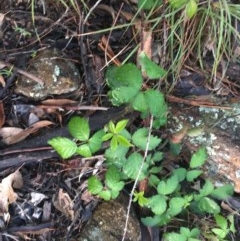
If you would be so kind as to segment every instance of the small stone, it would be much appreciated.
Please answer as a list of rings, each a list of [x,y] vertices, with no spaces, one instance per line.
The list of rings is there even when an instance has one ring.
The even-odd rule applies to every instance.
[[[21,94],[27,97],[29,97],[35,100],[43,99],[49,96],[54,95],[60,95],[70,93],[76,91],[79,87],[82,81],[80,75],[76,66],[71,62],[65,58],[61,51],[54,49],[46,49],[39,54],[36,58],[32,59],[30,65],[26,71],[36,76],[44,81],[44,85],[41,85],[23,75],[18,79],[15,90],[15,93]]]
[[[117,241],[121,240],[123,235],[127,212],[128,201],[122,194],[118,199],[106,202],[99,204],[93,214],[92,218],[83,230],[78,241]],[[125,241],[137,241],[141,240],[141,234],[140,225],[135,213],[131,210],[128,224],[127,233]]]

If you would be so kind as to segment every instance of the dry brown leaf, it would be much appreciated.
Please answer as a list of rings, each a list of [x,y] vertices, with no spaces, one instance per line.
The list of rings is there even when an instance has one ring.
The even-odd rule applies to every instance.
[[[73,222],[74,218],[74,213],[73,208],[74,204],[72,200],[68,194],[69,193],[64,192],[63,189],[60,188],[58,194],[53,196],[53,204],[55,208],[61,212],[66,216],[72,220]]]
[[[151,30],[145,31],[147,30],[143,30],[142,33],[142,50],[140,47],[139,50],[138,55],[143,51],[151,60],[152,56],[152,32]]]
[[[0,83],[4,89],[5,85],[6,87],[6,83],[2,75],[0,75]]]
[[[5,14],[1,13],[0,14],[0,28],[2,26],[5,16]]]
[[[3,102],[0,102],[0,129],[2,127],[5,122],[5,118],[4,107]]]
[[[77,105],[80,103],[78,102],[73,100],[67,99],[47,99],[41,102],[44,105],[48,105],[52,106],[50,105],[56,106],[56,105],[60,106],[65,105]]]
[[[21,141],[28,137],[28,136],[41,128],[48,126],[55,123],[48,121],[40,121],[35,123],[29,127],[25,129],[24,130],[20,128],[10,127],[2,128],[0,131],[0,135],[2,138],[2,142],[3,142],[8,145],[16,143]]]
[[[21,188],[23,184],[22,176],[19,170],[18,170],[4,178],[0,184],[0,216],[4,216],[4,217],[8,216],[9,218],[8,209],[9,204],[10,204],[16,201],[17,197],[18,197],[16,193],[14,192],[13,187]]]
[[[0,133],[1,141],[6,144],[8,145],[12,143],[11,142],[14,136],[22,132],[23,130],[22,128],[12,127],[4,127],[0,129]]]
[[[172,134],[172,137],[170,139],[172,143],[177,144],[181,143],[183,139],[187,134],[188,130],[189,129],[187,125],[185,126],[181,129],[181,130],[176,133]]]

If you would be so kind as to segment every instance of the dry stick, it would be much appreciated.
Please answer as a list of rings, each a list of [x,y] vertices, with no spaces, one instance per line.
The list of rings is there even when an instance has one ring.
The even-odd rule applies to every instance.
[[[112,33],[112,27],[111,29],[108,36],[107,41],[104,43],[106,47],[105,56],[105,62],[106,62],[108,61],[107,56],[108,51],[107,51],[108,49],[110,37]],[[119,11],[118,12],[116,18],[114,15],[113,18],[113,26],[115,26],[120,14],[121,10],[123,6],[123,3],[122,3]]]
[[[83,25],[85,25],[88,19],[94,10],[100,3],[102,0],[98,0],[94,5],[89,11],[84,20]]]
[[[134,192],[137,186],[138,181],[142,170],[146,159],[148,154],[149,147],[151,135],[153,122],[153,117],[151,114],[149,129],[147,141],[143,159],[139,170],[136,178],[132,189],[130,195],[130,197],[127,209],[127,215],[125,223],[124,231],[122,239],[122,241],[124,241],[126,237],[128,222],[130,213],[131,205],[133,197]]]

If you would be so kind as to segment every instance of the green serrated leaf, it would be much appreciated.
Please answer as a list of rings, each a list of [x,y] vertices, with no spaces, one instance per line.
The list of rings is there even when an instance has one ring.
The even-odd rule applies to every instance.
[[[153,167],[149,169],[149,173],[153,174],[157,174],[160,173],[161,169],[162,171],[162,167],[153,166]]]
[[[202,171],[200,170],[189,170],[191,171],[187,171],[186,175],[186,179],[188,182],[192,182],[202,174]]]
[[[198,237],[200,234],[200,230],[197,228],[193,228],[190,233],[190,235],[193,239],[193,237]],[[189,239],[189,241],[190,241],[190,240]]]
[[[106,141],[110,140],[113,136],[113,133],[109,133],[105,134],[102,138],[102,141]]]
[[[143,73],[145,73],[149,79],[158,79],[164,77],[166,75],[166,71],[160,67],[160,66],[155,63],[143,52],[142,51],[139,55],[139,63],[141,67]]]
[[[76,153],[77,147],[76,143],[69,139],[64,137],[57,137],[48,141],[48,144],[52,146],[63,159],[67,159],[71,157]]]
[[[181,227],[180,230],[180,232],[183,236],[188,237],[189,237],[190,233],[190,229],[185,227]]]
[[[119,144],[123,145],[124,146],[128,147],[132,146],[132,145],[128,139],[127,141],[127,138],[121,135],[117,135],[116,137]]]
[[[117,122],[116,127],[115,130],[116,128],[116,133],[119,133],[126,127],[129,120],[125,119],[123,120],[122,120],[118,122]]]
[[[233,233],[237,232],[236,231],[235,225],[235,221],[233,220],[235,220],[234,216],[235,218],[234,214],[230,214],[230,216],[229,214],[227,218],[230,223],[229,230]]]
[[[79,139],[77,140],[86,141],[89,139],[90,134],[90,130],[88,121],[84,118],[76,116],[71,118],[68,124],[68,128],[70,133],[73,137]]]
[[[119,182],[121,178],[119,170],[113,165],[109,167],[106,173],[106,181],[107,181],[113,184],[113,185]]]
[[[212,214],[216,214],[220,213],[220,208],[218,204],[213,200],[207,197],[205,197],[201,198],[198,202],[198,207],[200,210],[200,211]]]
[[[113,190],[118,191],[122,190],[125,184],[123,181],[120,181],[120,175],[119,170],[114,166],[112,166],[107,170],[105,179],[106,183],[106,184],[109,188]]]
[[[190,163],[190,168],[195,168],[199,167],[203,165],[207,159],[207,155],[206,150],[205,148],[199,148],[197,152],[192,155]]]
[[[113,105],[118,106],[124,104],[126,104],[132,101],[135,96],[136,96],[139,91],[139,90],[134,87],[128,87],[122,86],[120,87],[119,87],[110,91],[108,95]]]
[[[116,150],[117,146],[118,148],[118,143],[117,136],[114,135],[111,140],[110,143],[110,147],[112,150]]]
[[[188,238],[188,240],[186,241],[202,241],[202,240],[194,238],[190,238],[192,237]]]
[[[140,112],[147,112],[149,107],[145,96],[144,92],[138,92],[138,93],[135,97],[131,103],[133,109]]]
[[[164,196],[162,195],[154,195],[147,199],[149,200],[148,205],[150,209],[151,209],[154,214],[159,215],[163,214],[166,210],[167,208],[167,204]]]
[[[97,177],[93,176],[91,176],[88,180],[88,191],[94,195],[95,195],[102,191],[103,187],[102,183],[101,182]]]
[[[101,149],[102,143],[103,142],[102,139],[104,135],[104,131],[102,130],[100,130],[95,133],[93,135],[89,140],[88,144],[90,149],[92,153],[94,153]]]
[[[229,231],[227,230],[223,230],[219,228],[215,228],[211,229],[212,232],[217,235],[217,237],[221,239],[221,240],[225,238]]]
[[[153,121],[153,128],[156,129],[157,129],[166,124],[167,120],[167,116],[166,112],[164,115],[163,112],[162,113],[161,111],[160,116],[155,117]]]
[[[113,150],[109,148],[106,150],[105,155],[106,161],[109,163],[115,164],[117,166],[122,167],[123,163],[125,163],[126,157],[125,158],[127,151],[128,153],[129,148],[124,146],[121,146],[121,145],[116,148],[118,149]]]
[[[146,101],[147,102],[149,107],[150,113],[151,114],[155,117],[159,117],[161,118],[166,116],[167,112],[167,106],[165,101],[164,96],[160,91],[152,89],[149,89],[145,91],[145,95]]]
[[[199,194],[201,197],[208,196],[212,193],[214,189],[214,185],[208,180],[206,180],[205,183],[201,189],[200,188]]]
[[[151,174],[148,181],[149,181],[149,185],[152,186],[156,187],[160,180],[156,175]]]
[[[226,184],[226,185],[219,187],[218,187],[214,190],[213,191],[211,194],[211,196],[217,199],[222,200],[226,199],[231,196],[233,195],[234,191],[234,186],[230,184]]]
[[[119,195],[121,193],[117,190],[115,190],[111,189],[110,192],[111,190],[111,195],[112,199],[116,199]]]
[[[139,206],[143,207],[148,205],[149,201],[148,198],[144,197],[144,191],[140,191],[142,192],[134,192],[134,197],[133,202],[138,202]]]
[[[186,6],[186,15],[190,18],[191,18],[196,14],[198,7],[197,2],[194,0],[189,0],[189,1]]]
[[[178,177],[177,175],[174,175],[170,177],[165,181],[160,181],[157,187],[157,190],[159,194],[168,195],[174,192],[177,188],[179,184]]]
[[[178,181],[181,182],[185,179],[186,175],[187,172],[185,168],[178,168],[173,170],[173,175],[176,175],[178,177]]]
[[[78,145],[76,152],[77,153],[82,156],[85,157],[91,157],[92,155],[91,149],[90,148],[88,144],[84,144],[79,146]]]
[[[136,146],[142,150],[144,150],[146,149],[146,145],[148,140],[148,134],[149,130],[146,128],[143,128],[139,129],[133,134],[132,139],[133,142]],[[149,144],[149,148],[147,149],[152,150],[154,149],[160,144],[161,140],[161,139],[152,135],[151,134]]]
[[[128,158],[127,161],[123,167],[123,171],[125,175],[126,175],[130,178],[134,180],[135,180],[137,176],[141,166],[143,159],[143,158],[140,154],[135,152],[136,153],[132,153]],[[139,180],[141,180],[146,177],[146,172],[145,174],[147,167],[145,163],[142,171],[141,171]]]
[[[158,151],[159,152],[155,152],[152,158],[153,163],[154,162],[157,162],[162,161],[164,156],[163,157],[163,153]]]
[[[106,201],[112,200],[111,199],[111,191],[109,190],[103,190],[98,193],[99,197]]]
[[[168,233],[164,236],[164,240],[167,241],[187,241],[187,238],[186,237],[182,235],[177,233],[171,232],[172,233]]]
[[[161,221],[162,217],[158,215],[156,215],[152,217],[141,218],[142,223],[147,226],[151,227],[152,226],[157,226]]]
[[[184,210],[186,200],[184,198],[178,197],[174,197],[170,199],[169,204],[169,209],[167,211],[169,214],[170,215],[173,217],[177,215],[182,212],[183,208]]]
[[[116,128],[114,123],[112,122],[114,121],[110,121],[108,125],[108,128],[111,133],[115,134],[116,132]]]
[[[215,220],[217,224],[221,229],[226,230],[228,229],[228,223],[226,218],[221,215],[217,214],[215,215],[214,216]]]
[[[133,86],[137,89],[140,90],[143,81],[141,73],[138,68],[133,64],[129,63],[118,67],[112,66],[109,68],[108,69],[106,75],[107,80],[106,80],[108,85],[111,89],[115,89],[118,87],[124,86],[129,87]]]
[[[107,71],[106,77],[107,75],[107,83],[112,90],[107,94],[109,95],[111,102],[112,100],[113,105],[120,105],[125,103],[129,103],[137,94],[140,90],[142,83],[142,78],[141,73],[138,69],[134,64],[125,64],[119,67],[111,68]]]

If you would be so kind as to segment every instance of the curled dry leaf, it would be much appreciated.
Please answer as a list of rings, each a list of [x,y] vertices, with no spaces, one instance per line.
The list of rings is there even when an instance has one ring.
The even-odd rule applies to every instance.
[[[0,13],[0,27],[2,27],[4,20],[6,14]]]
[[[55,123],[48,121],[40,121],[35,123],[29,127],[25,129],[24,130],[20,128],[10,127],[6,127],[1,129],[0,132],[0,137],[2,138],[2,142],[8,145],[16,143],[21,141],[28,137],[28,136],[41,128],[48,126]]]
[[[16,193],[14,192],[13,187],[17,188],[21,188],[23,184],[22,176],[19,170],[18,170],[4,178],[0,184],[0,217],[4,217],[4,222],[5,220],[6,222],[5,217],[9,217],[8,208],[9,204],[10,204],[16,201],[17,197],[18,197]]]
[[[23,129],[22,128],[12,127],[2,127],[4,128],[0,129],[0,133],[1,141],[6,144],[11,144],[12,140],[14,137],[15,136],[23,131]]]
[[[183,139],[187,134],[188,129],[189,129],[187,125],[185,126],[181,129],[181,130],[176,133],[172,134],[172,137],[170,139],[172,143],[177,144],[181,143]]]
[[[67,217],[71,219],[73,222],[74,218],[74,212],[73,208],[74,204],[72,200],[68,194],[69,193],[64,192],[63,189],[60,188],[58,194],[53,196],[53,204],[55,208],[61,212]]]
[[[47,99],[40,102],[44,105],[54,106],[58,105],[56,106],[72,105],[78,105],[79,103],[80,102],[68,99]]]

